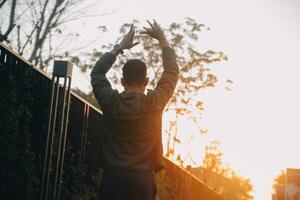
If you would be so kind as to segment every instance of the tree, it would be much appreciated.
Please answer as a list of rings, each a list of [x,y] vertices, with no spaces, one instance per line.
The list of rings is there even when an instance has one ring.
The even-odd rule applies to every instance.
[[[180,152],[176,152],[176,145],[183,143],[178,136],[178,122],[183,116],[188,118],[193,121],[195,126],[198,126],[201,118],[200,116],[204,109],[204,103],[198,94],[203,90],[214,87],[218,81],[217,75],[210,70],[209,65],[213,63],[228,60],[227,56],[221,51],[208,50],[204,52],[199,51],[196,44],[202,31],[209,30],[205,25],[201,24],[190,18],[186,18],[183,23],[173,23],[164,30],[171,45],[175,50],[178,57],[178,62],[180,69],[179,81],[174,94],[165,109],[165,112],[169,112],[175,115],[174,119],[168,121],[168,125],[164,131],[165,138],[167,141],[165,146],[166,148],[165,155],[174,162],[184,167],[187,157],[192,160],[195,155],[187,154],[189,156],[183,156]],[[216,191],[222,194],[226,198],[234,200],[249,200],[253,197],[249,194],[252,190],[252,185],[249,180],[241,177],[229,167],[224,167],[222,160],[222,153],[220,150],[218,142],[215,142],[206,147],[206,156],[203,162],[205,170],[205,179],[208,184],[213,185]],[[119,56],[114,66],[108,74],[109,78],[115,87],[120,84],[121,68],[128,58],[137,58],[145,61],[148,67],[148,75],[151,80],[148,87],[152,90],[155,86],[162,71],[162,62],[158,43],[150,38],[136,33],[136,40],[140,42],[140,49],[128,51],[125,51],[125,56]],[[102,56],[104,52],[112,49],[114,44],[109,44],[101,47],[101,51],[96,49],[84,56],[69,56],[74,65],[80,68],[84,75],[88,76],[89,72],[95,62]],[[98,106],[91,91],[86,94],[77,89],[75,92],[81,96],[91,100]],[[208,132],[200,126],[197,137],[190,133],[186,133],[186,137],[190,137],[189,141]],[[120,35],[125,34],[131,24],[127,23],[120,28]],[[141,27],[138,20],[133,21],[137,27]],[[215,179],[221,179],[218,181],[211,181]],[[231,79],[226,81],[232,83]]]
[[[253,187],[249,179],[243,177],[238,175],[238,173],[233,170],[230,166],[226,166],[223,162],[223,153],[220,147],[220,142],[216,141],[212,141],[210,144],[205,147],[205,154],[202,162],[202,166],[192,169],[192,173],[193,173],[211,187],[218,193],[222,196],[227,200],[251,200],[254,198],[251,194]]]
[[[2,34],[0,30],[0,42],[2,42],[6,40],[7,40],[8,35],[9,35],[15,26],[16,25],[15,22],[15,16],[16,4],[17,0],[12,0],[10,9],[10,13],[8,26],[5,32]],[[2,0],[0,3],[0,8],[2,8],[6,2],[6,0]]]
[[[2,8],[2,7],[6,2],[8,0],[1,0],[0,3],[0,8]]]
[[[165,131],[168,141],[166,155],[179,163],[185,162],[179,155],[174,155],[176,144],[181,142],[177,137],[177,121],[180,116],[185,116],[194,122],[195,126],[198,126],[200,118],[199,115],[204,109],[204,103],[199,95],[201,91],[215,86],[218,80],[216,74],[210,70],[209,65],[213,63],[228,60],[227,56],[221,51],[208,50],[203,52],[199,51],[196,45],[199,40],[199,36],[202,31],[210,30],[209,28],[191,18],[187,18],[182,22],[172,23],[164,30],[170,44],[175,50],[178,56],[178,62],[180,69],[179,81],[173,96],[166,107],[165,112],[173,112],[176,116],[175,120],[169,121],[169,125]],[[108,75],[112,81],[114,85],[120,84],[121,70],[121,66],[130,58],[137,58],[143,60],[148,67],[148,75],[151,81],[149,83],[148,88],[153,89],[155,86],[162,71],[162,64],[159,46],[157,42],[144,35],[136,34],[136,39],[140,44],[137,50],[126,51],[124,56],[119,56],[114,66]],[[109,51],[113,48],[113,44],[109,44],[101,47],[101,51],[95,49],[84,58],[76,56],[71,57],[72,62],[81,69],[83,73],[88,73],[93,65],[105,51]],[[131,24],[125,23],[120,29],[120,35],[124,35]],[[134,20],[134,23],[137,27],[141,27],[139,20]],[[198,133],[206,133],[206,129],[201,129]]]
[[[276,190],[276,187],[280,186],[284,186],[285,185],[286,173],[285,171],[281,171],[274,179],[273,185],[272,185],[274,190]]]
[[[212,172],[218,174],[222,174],[223,176],[227,176],[230,170],[223,167],[223,163],[222,159],[223,153],[221,150],[219,141],[212,141],[210,144],[205,147],[205,155],[202,162],[203,162],[203,169],[204,167],[207,171]],[[204,181],[206,178],[207,177],[204,177]]]
[[[32,111],[34,106],[34,102],[31,91],[33,86],[32,76],[30,76],[29,68],[22,71],[22,75],[17,78],[11,69],[12,65],[1,63],[0,84],[0,148],[0,195],[1,199],[28,200],[35,199],[37,192],[38,194],[39,178],[36,168],[37,155],[32,151],[33,147],[32,143],[33,137],[32,130],[30,126],[34,117],[33,118]]]
[[[62,47],[66,46],[67,42],[70,43],[70,40],[78,39],[78,34],[69,33],[63,30],[63,26],[69,22],[72,21],[87,17],[94,17],[100,15],[89,15],[87,10],[99,2],[95,1],[84,7],[84,1],[80,0],[50,0],[38,1],[32,0],[22,1],[12,0],[10,10],[9,20],[6,20],[7,16],[4,13],[0,15],[2,21],[9,21],[8,24],[3,24],[7,26],[6,31],[0,33],[0,41],[5,42],[11,46],[21,55],[27,57],[29,61],[43,69],[48,65],[50,60],[54,59],[58,55],[67,54],[71,53]],[[2,0],[0,3],[1,9],[3,9],[9,6],[7,1]],[[104,15],[105,13],[99,14]]]
[[[286,173],[283,169],[274,179],[272,187],[273,187],[273,193],[276,197],[276,199],[281,200],[281,199],[285,199],[285,189],[286,181],[285,183],[286,179]]]

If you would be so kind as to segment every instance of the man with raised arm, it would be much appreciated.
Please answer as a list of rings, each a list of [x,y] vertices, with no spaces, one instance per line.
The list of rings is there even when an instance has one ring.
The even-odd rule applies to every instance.
[[[103,112],[104,128],[103,126],[101,141],[102,145],[101,149],[103,157],[102,160],[102,166],[104,170],[99,195],[100,200],[154,200],[156,193],[156,186],[154,173],[163,168],[162,153],[163,155],[161,130],[162,124],[162,113],[165,106],[171,97],[175,88],[178,78],[179,71],[174,50],[170,47],[166,38],[161,28],[155,21],[151,24],[148,20],[149,27],[144,29],[142,34],[146,34],[158,41],[162,50],[163,72],[155,89],[149,90],[145,95],[145,89],[148,83],[147,72],[147,67],[143,61],[136,59],[127,60],[122,69],[123,77],[121,81],[125,91],[120,94],[117,90],[113,90],[106,76],[107,73],[115,61],[117,56],[125,50],[133,47],[138,44],[133,42],[135,31],[133,24],[129,31],[124,37],[119,44],[116,44],[111,52],[107,52],[98,60],[91,73],[91,82],[95,96]]]

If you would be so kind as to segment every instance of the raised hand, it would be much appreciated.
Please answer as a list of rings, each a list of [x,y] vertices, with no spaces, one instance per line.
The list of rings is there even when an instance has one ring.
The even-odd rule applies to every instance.
[[[135,44],[133,41],[135,32],[135,28],[133,24],[132,24],[129,31],[123,38],[120,43],[121,47],[124,49],[129,49],[137,45],[138,43],[139,45],[139,42],[135,42]]]
[[[147,22],[148,23],[150,27],[149,28],[145,27],[143,27],[144,29],[144,31],[141,31],[141,34],[146,34],[155,39],[159,41],[161,47],[164,47],[169,45],[163,31],[156,21],[154,19],[152,24],[148,19]]]

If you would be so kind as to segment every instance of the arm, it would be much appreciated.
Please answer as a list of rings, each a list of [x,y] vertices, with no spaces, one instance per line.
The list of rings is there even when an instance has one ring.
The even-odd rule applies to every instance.
[[[163,47],[162,50],[162,54],[163,66],[164,70],[162,74],[154,91],[154,94],[158,100],[159,100],[162,107],[165,107],[169,100],[172,96],[176,86],[178,79],[179,69],[176,61],[177,57],[174,50],[172,48],[168,47]]]
[[[91,83],[93,90],[93,92],[97,100],[99,105],[101,108],[103,112],[107,109],[109,108],[109,103],[110,103],[115,91],[112,88],[106,76],[106,74],[109,70],[115,61],[116,57],[113,53],[105,53],[97,62],[95,66],[93,68],[90,77],[91,75]]]
[[[158,24],[154,21],[153,25],[148,21],[150,28],[145,28],[144,26],[145,31],[141,33],[147,34],[153,38],[157,39],[161,48],[162,48],[162,54],[163,66],[164,70],[162,74],[154,91],[153,91],[149,93],[150,101],[155,104],[162,108],[164,108],[167,103],[171,97],[173,93],[177,83],[178,79],[179,69],[177,63],[177,57],[174,50],[170,47],[169,46],[168,42],[162,30]]]
[[[98,60],[96,64],[93,68],[90,77],[91,75],[91,83],[93,90],[95,96],[103,112],[105,112],[111,106],[112,100],[117,91],[112,89],[111,85],[108,80],[106,76],[106,74],[109,70],[115,61],[117,56],[120,52],[115,48],[110,52],[105,53],[99,60]],[[124,37],[119,45],[122,51],[122,49],[129,49],[137,45],[139,43],[133,43],[134,30],[134,26],[132,25],[129,31]]]

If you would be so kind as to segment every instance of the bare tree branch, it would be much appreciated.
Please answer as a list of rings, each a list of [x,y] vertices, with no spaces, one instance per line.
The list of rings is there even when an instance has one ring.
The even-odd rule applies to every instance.
[[[72,49],[71,52],[73,53],[80,50],[84,49],[90,46],[100,39],[102,37],[100,36],[98,37],[94,40],[82,46],[75,49]]]
[[[59,25],[64,23],[74,21],[85,18],[90,18],[104,16],[115,13],[117,11],[115,10],[108,12],[95,15],[79,15],[79,14],[75,16],[70,16],[63,19]]]
[[[8,0],[1,0],[0,4],[0,8],[2,8],[2,7],[6,2]]]
[[[16,21],[20,19],[27,11],[27,10],[32,8],[34,4],[33,3],[29,4],[30,5],[26,4],[28,5],[27,8],[26,8],[19,14],[20,15],[16,17],[14,21]]]
[[[38,26],[37,24],[36,24],[29,35],[25,35],[27,36],[27,38],[19,53],[21,55],[22,55],[25,49],[32,37],[34,33]]]
[[[21,47],[20,34],[20,25],[18,25],[17,28],[17,52],[20,53]]]
[[[0,33],[0,42],[6,41],[8,36],[11,32],[15,26],[14,20],[15,16],[16,2],[18,0],[12,0],[11,8],[10,13],[9,25],[5,33],[3,34]]]
[[[38,50],[42,47],[47,35],[49,30],[51,29],[50,26],[53,19],[56,13],[57,9],[62,3],[62,1],[60,0],[56,0],[56,2],[53,8],[47,21],[46,24],[44,31],[42,33],[44,22],[45,24],[45,19],[46,11],[45,13],[48,4],[48,0],[46,0],[43,9],[41,13],[40,25],[39,25],[36,37],[35,45],[34,46],[31,55],[29,59],[31,62],[35,59],[36,59]]]
[[[82,3],[86,0],[26,0],[22,1],[14,0],[6,1],[8,0],[0,0],[0,6],[9,7],[9,9],[6,8],[0,16],[4,18],[7,22],[7,30],[0,31],[0,37],[1,41],[6,40],[10,42],[15,47],[19,54],[24,55],[34,64],[39,64],[41,67],[40,62],[45,62],[50,59],[51,60],[55,55],[55,49],[57,48],[65,49],[70,43],[65,41],[70,39],[69,37],[65,39],[62,36],[66,35],[67,31],[63,31],[64,35],[60,29],[60,26],[70,21],[74,21],[83,18],[95,17],[110,14],[111,12],[100,14],[93,14],[87,13],[87,9],[92,9],[96,7],[94,6],[103,0],[86,1],[86,3]],[[74,48],[75,51],[88,46],[97,40],[90,42],[86,45],[80,44],[84,47]],[[64,40],[63,45],[59,47],[60,40]],[[56,37],[58,33],[60,37]],[[49,47],[45,43],[49,43]],[[52,48],[48,51],[46,50]]]

